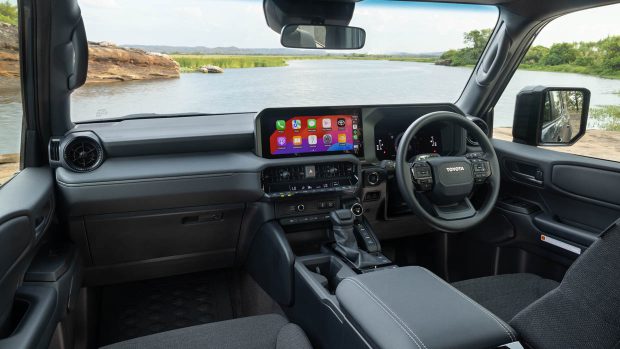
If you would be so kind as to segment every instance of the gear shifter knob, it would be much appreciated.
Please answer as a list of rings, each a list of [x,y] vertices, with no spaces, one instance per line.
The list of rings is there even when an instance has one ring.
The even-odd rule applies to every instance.
[[[353,214],[350,210],[344,209],[340,209],[338,210],[332,211],[330,214],[330,218],[333,225],[344,226],[349,225],[353,225],[354,220],[355,218]]]

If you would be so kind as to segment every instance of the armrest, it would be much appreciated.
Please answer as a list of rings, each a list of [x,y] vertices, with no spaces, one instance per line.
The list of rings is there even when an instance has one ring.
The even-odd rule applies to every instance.
[[[415,349],[460,348],[492,348],[516,341],[516,335],[509,326],[490,312],[423,267],[405,267],[395,269],[373,272],[344,279],[337,288],[336,295],[344,312],[368,340],[379,348],[411,348]]]

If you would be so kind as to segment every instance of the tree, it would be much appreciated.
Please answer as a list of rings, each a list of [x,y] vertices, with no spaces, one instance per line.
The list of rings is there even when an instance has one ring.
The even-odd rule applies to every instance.
[[[541,64],[546,58],[549,52],[549,48],[543,46],[537,45],[539,46],[534,46],[529,49],[525,57],[524,58],[523,63],[534,65]]]
[[[8,0],[4,2],[0,2],[0,22],[7,23],[14,25],[17,25],[18,17],[17,7],[8,2]]]
[[[469,47],[473,48],[481,53],[489,39],[493,29],[488,29],[473,30],[464,34],[464,43]]]
[[[464,43],[467,47],[456,50],[448,50],[441,55],[440,59],[452,66],[474,65],[476,64],[486,45],[492,32],[492,29],[482,29],[480,30],[474,30],[464,33]]]
[[[615,72],[620,71],[620,36],[610,36],[605,39],[600,41],[599,43],[601,58],[601,69],[606,72]]]
[[[568,43],[557,43],[552,45],[543,63],[546,65],[551,65],[551,66],[564,64],[568,64],[573,63],[576,59],[577,55],[577,51],[574,44]]]

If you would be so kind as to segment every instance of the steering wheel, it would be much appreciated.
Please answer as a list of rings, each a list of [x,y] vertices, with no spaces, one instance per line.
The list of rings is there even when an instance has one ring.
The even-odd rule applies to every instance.
[[[405,132],[401,141],[402,145],[409,144],[419,131],[430,124],[440,122],[455,124],[463,128],[479,142],[483,153],[474,153],[463,156],[430,157],[412,162],[407,159],[407,146],[398,147],[395,167],[397,180],[401,194],[415,215],[437,230],[448,232],[458,232],[467,230],[481,222],[490,214],[497,200],[500,184],[500,171],[498,159],[490,140],[482,130],[470,120],[457,113],[440,111],[427,114],[414,121]],[[490,187],[480,208],[476,209],[469,200],[475,186],[487,183]]]

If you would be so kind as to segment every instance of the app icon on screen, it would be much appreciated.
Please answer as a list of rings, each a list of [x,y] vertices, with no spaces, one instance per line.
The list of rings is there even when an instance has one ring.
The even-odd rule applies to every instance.
[[[316,119],[308,119],[307,122],[307,128],[310,129],[316,129]]]
[[[323,118],[325,119],[322,119],[322,127],[325,129],[331,129],[331,119],[327,118]]]
[[[292,122],[292,128],[295,130],[301,129],[302,125],[301,120],[297,119],[293,119]]]
[[[337,120],[337,124],[339,128],[344,128],[346,126],[346,122],[344,118],[340,118]]]
[[[309,135],[308,138],[308,144],[311,145],[316,145],[317,143],[317,136],[315,135]]]
[[[358,127],[358,125],[357,124],[353,124],[352,127],[355,131]]]
[[[293,139],[293,144],[294,146],[298,146],[302,145],[302,137],[300,136],[294,136]]]
[[[346,134],[338,134],[338,143],[345,143],[347,142],[347,138]]]
[[[353,139],[356,140],[358,139],[358,136],[357,135],[353,135]]]
[[[276,129],[280,131],[286,130],[285,129],[286,125],[286,121],[284,120],[277,120],[276,123]]]
[[[326,145],[328,145],[332,143],[332,138],[331,134],[327,134],[323,135],[323,143]]]
[[[278,146],[282,147],[286,145],[286,137],[277,137],[277,142]]]

